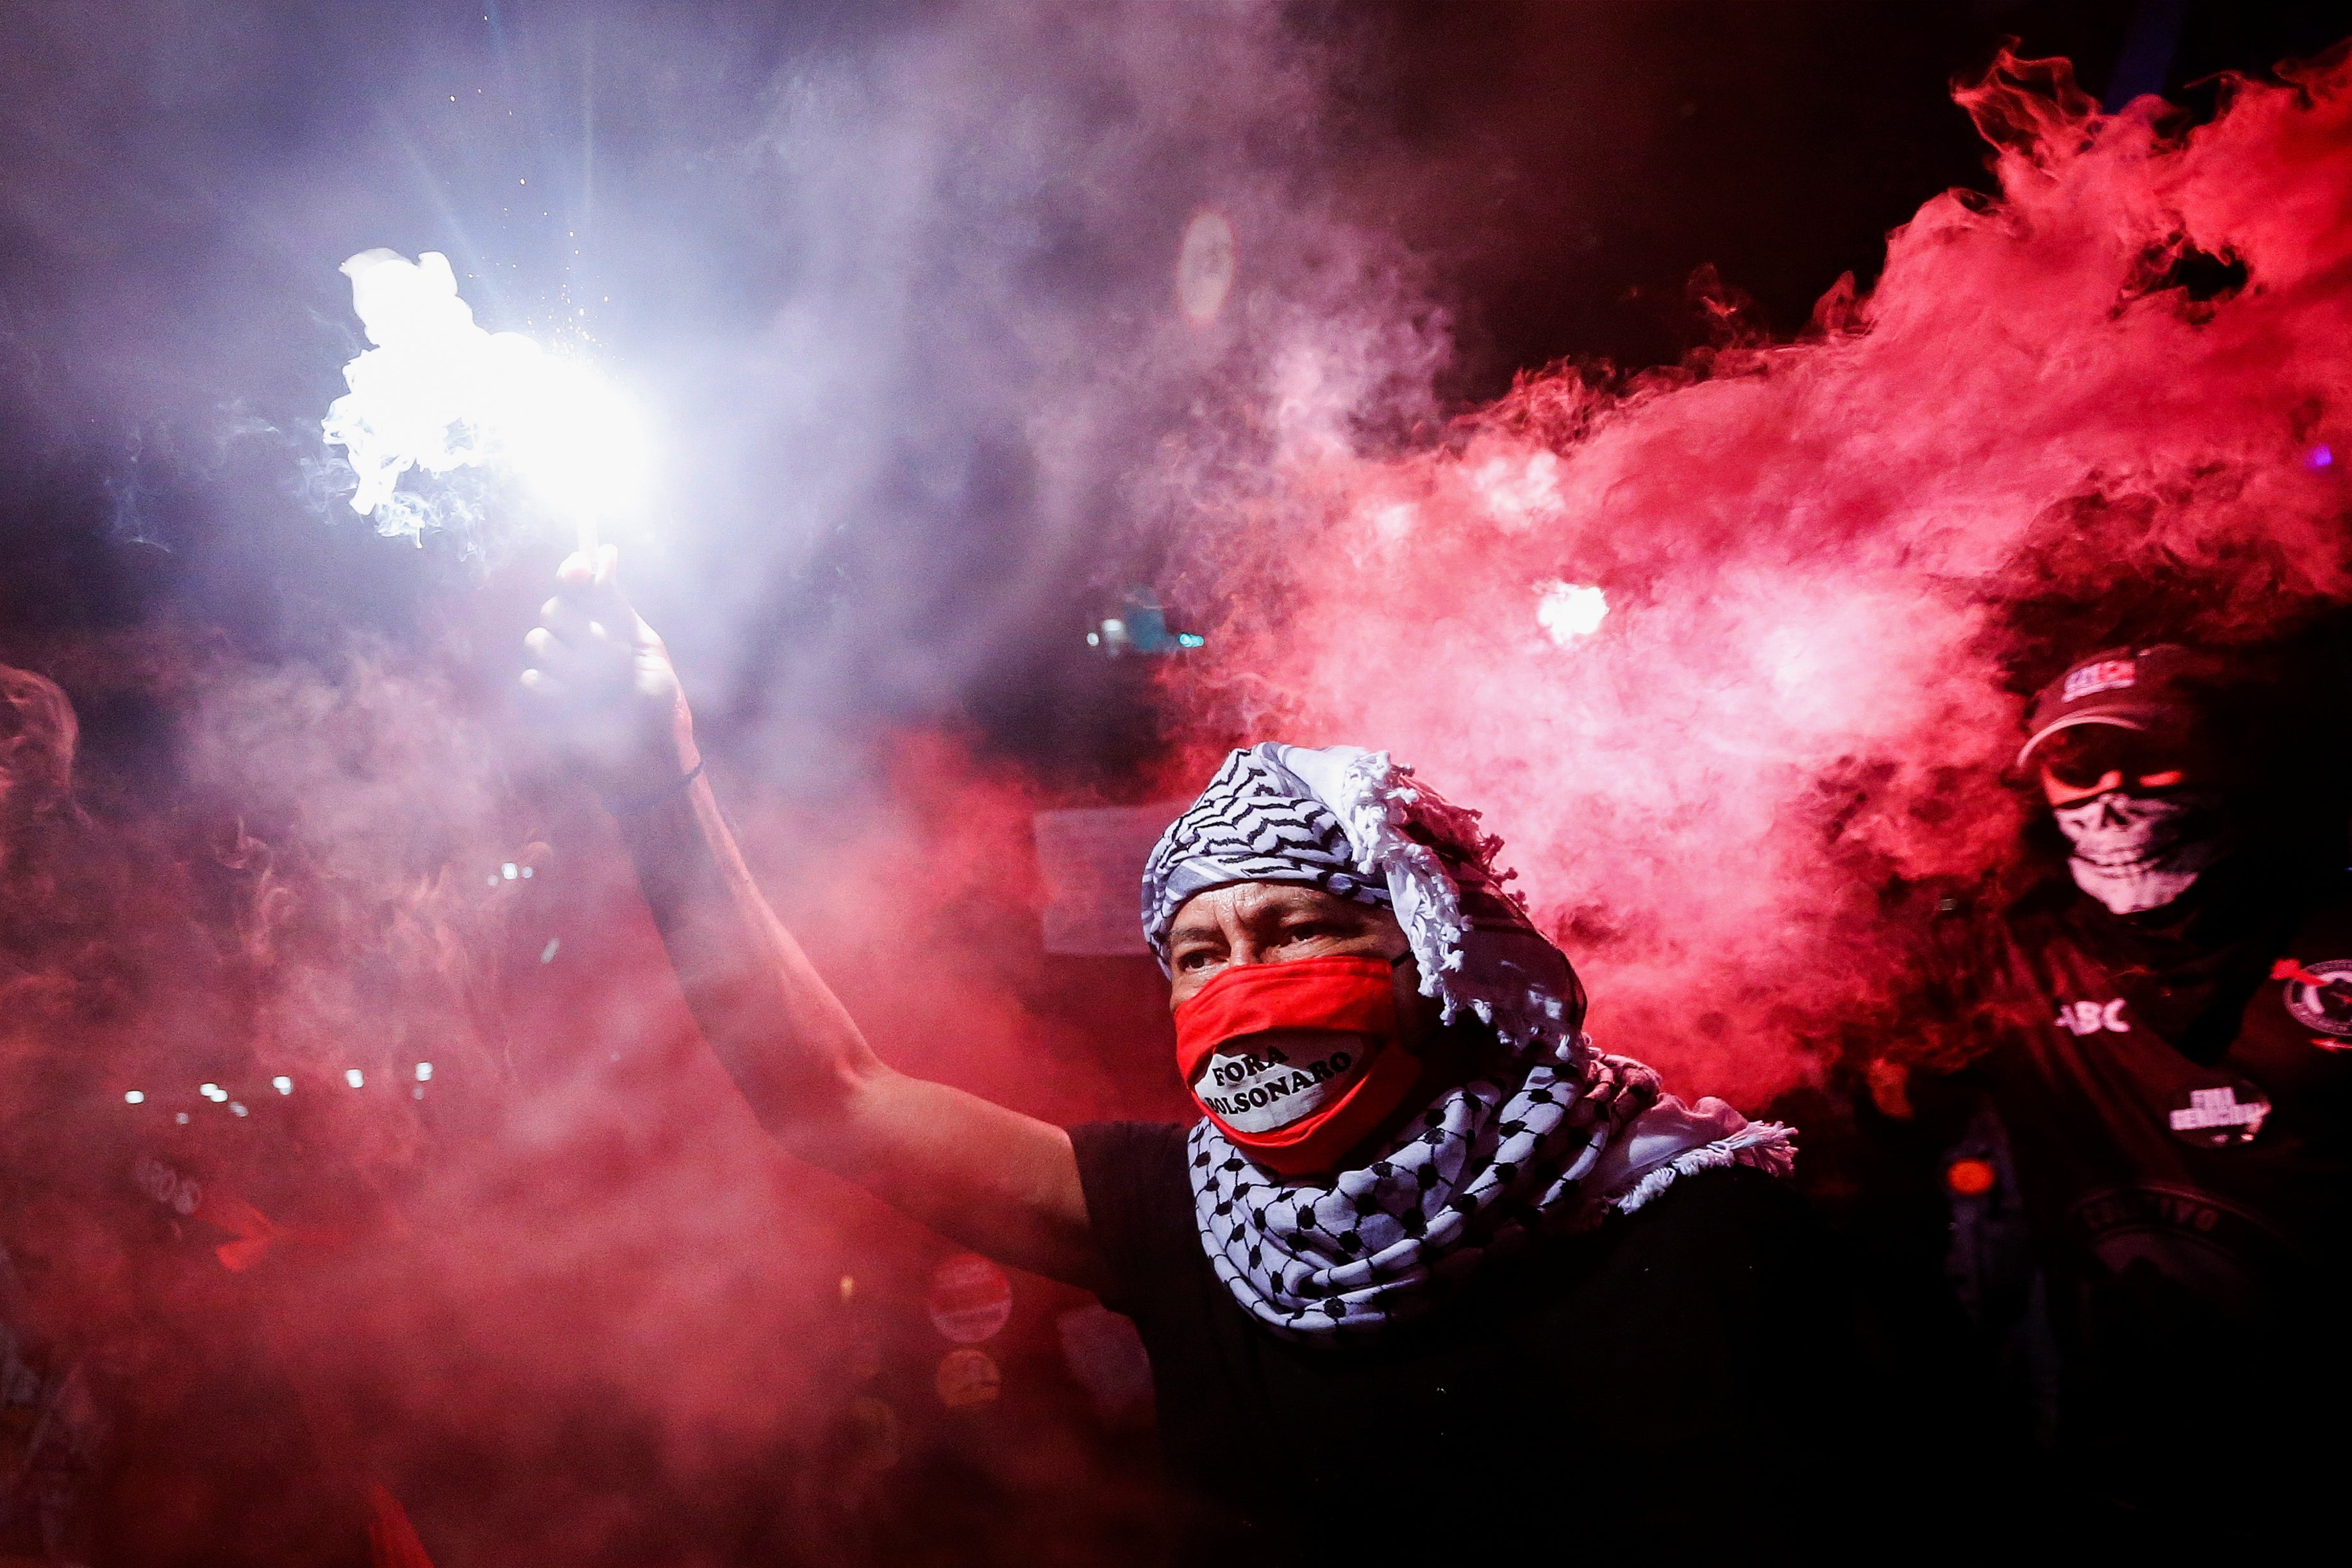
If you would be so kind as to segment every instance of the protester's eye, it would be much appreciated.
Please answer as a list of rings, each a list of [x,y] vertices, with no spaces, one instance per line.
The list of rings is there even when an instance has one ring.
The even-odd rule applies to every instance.
[[[1218,956],[1214,950],[1202,947],[1180,950],[1174,958],[1175,967],[1181,972],[1196,972],[1214,965]]]

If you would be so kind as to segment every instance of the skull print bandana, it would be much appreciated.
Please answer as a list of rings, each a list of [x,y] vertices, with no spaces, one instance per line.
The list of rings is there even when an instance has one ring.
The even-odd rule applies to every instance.
[[[2075,805],[2053,809],[2054,819],[2074,847],[2068,867],[2075,884],[2117,916],[2143,912],[2174,901],[2234,847],[2219,796],[2210,792],[2179,790],[2146,795],[2115,789]]]

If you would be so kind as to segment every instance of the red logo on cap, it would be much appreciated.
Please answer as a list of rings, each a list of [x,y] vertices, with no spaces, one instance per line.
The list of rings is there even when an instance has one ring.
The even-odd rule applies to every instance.
[[[2070,672],[2065,679],[2061,701],[2069,702],[2106,690],[2129,688],[2136,683],[2136,662],[2130,659],[2109,659],[2088,664]]]

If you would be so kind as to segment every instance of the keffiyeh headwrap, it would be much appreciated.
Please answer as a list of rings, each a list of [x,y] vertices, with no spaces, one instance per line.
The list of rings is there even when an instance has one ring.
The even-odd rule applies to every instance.
[[[1200,1236],[1215,1271],[1244,1310],[1283,1336],[1321,1344],[1357,1340],[1425,1311],[1490,1258],[1640,1206],[1680,1175],[1738,1163],[1785,1174],[1794,1157],[1790,1128],[1748,1121],[1713,1098],[1689,1107],[1661,1091],[1657,1074],[1635,1061],[1597,1054],[1580,1031],[1585,995],[1565,955],[1541,935],[1494,863],[1500,843],[1382,753],[1349,747],[1307,749],[1269,742],[1232,753],[1199,800],[1169,827],[1147,862],[1142,885],[1144,933],[1165,969],[1174,914],[1199,891],[1240,882],[1296,883],[1392,910],[1407,934],[1424,994],[1437,999],[1449,1024],[1468,1015],[1492,1028],[1503,1048],[1477,1077],[1446,1090],[1360,1169],[1288,1179],[1260,1167],[1205,1118],[1192,1130],[1187,1145]]]

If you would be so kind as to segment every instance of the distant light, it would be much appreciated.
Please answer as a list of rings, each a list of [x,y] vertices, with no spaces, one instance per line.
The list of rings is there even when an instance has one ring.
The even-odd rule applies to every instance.
[[[422,1100],[423,1096],[423,1088],[420,1086],[412,1089],[412,1098]]]
[[[225,1098],[225,1092],[215,1083],[207,1082],[200,1085],[199,1089],[200,1094],[209,1099],[215,1098]]]
[[[364,1079],[362,1069],[352,1068],[346,1070],[344,1076],[347,1083],[351,1088],[357,1089],[363,1087]]]
[[[543,964],[551,963],[560,952],[560,938],[551,938],[543,948],[540,956],[540,962]]]
[[[1181,312],[1196,327],[1205,327],[1215,321],[1233,287],[1237,268],[1236,240],[1230,220],[1213,209],[1202,208],[1193,213],[1181,238],[1175,271],[1175,295]]]
[[[1948,1186],[1954,1194],[1964,1196],[1978,1196],[1988,1193],[1998,1184],[1997,1169],[1987,1160],[1970,1157],[1956,1160],[1948,1166],[1946,1176]]]
[[[133,1089],[126,1092],[124,1097],[126,1103],[135,1105],[143,1103],[145,1098],[143,1091]]]
[[[248,1113],[247,1108],[241,1101],[229,1100],[229,1108],[234,1114],[239,1117],[246,1117]]]
[[[1180,646],[1186,648],[1204,647],[1205,637],[1198,634],[1180,633],[1176,638]]]
[[[841,1301],[845,1304],[851,1302],[855,1295],[856,1282],[853,1276],[844,1275],[839,1279],[838,1289]]]
[[[420,1061],[415,1067],[415,1078],[420,1082],[430,1081],[433,1076],[433,1065],[428,1061]]]
[[[2326,468],[2332,466],[2334,459],[2332,448],[2325,443],[2312,447],[2306,454],[2305,460],[2308,466],[2315,469]]]
[[[500,879],[494,871],[487,879],[488,884],[494,888],[499,885]]]
[[[293,1086],[290,1077],[281,1075],[274,1078],[271,1081],[273,1088],[282,1095],[290,1095]]]
[[[1088,631],[1086,639],[1089,647],[1099,646],[1101,638],[1098,632]]]
[[[1558,646],[1568,647],[1574,640],[1597,631],[1609,611],[1604,590],[1595,585],[1573,584],[1557,579],[1537,584],[1539,598],[1536,617],[1545,632]]]
[[[175,1114],[175,1121],[180,1124],[186,1124],[190,1121],[189,1112],[182,1111]]]
[[[517,879],[519,873],[519,868],[516,863],[509,862],[501,864],[500,874],[503,879],[509,880]]]
[[[533,876],[533,868],[528,865],[523,865],[520,870],[521,879],[528,879]]]

